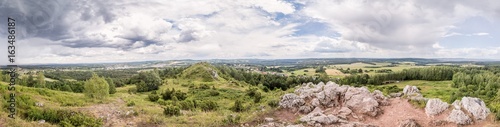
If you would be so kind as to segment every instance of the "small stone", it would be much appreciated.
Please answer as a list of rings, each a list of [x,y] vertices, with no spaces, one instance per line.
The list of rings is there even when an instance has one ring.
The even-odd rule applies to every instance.
[[[268,117],[264,118],[266,122],[273,122],[275,120],[272,118],[271,118]]]

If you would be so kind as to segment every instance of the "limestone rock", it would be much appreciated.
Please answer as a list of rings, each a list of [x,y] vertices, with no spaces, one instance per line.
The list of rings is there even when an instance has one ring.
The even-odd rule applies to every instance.
[[[357,88],[353,87],[350,87],[347,91],[345,95],[345,105],[352,110],[358,113],[366,114],[370,116],[376,116],[378,113],[380,109],[378,108],[379,104],[375,98],[370,93],[366,87]]]
[[[299,111],[300,112],[306,114],[310,112],[311,112],[314,107],[307,105],[303,105],[305,106],[300,106]]]
[[[312,112],[307,115],[302,117],[299,119],[301,122],[305,122],[309,124],[310,125],[327,125],[336,123],[342,120],[336,116],[332,115],[326,115],[322,113],[321,109],[317,107]]]
[[[429,116],[437,115],[438,114],[442,112],[448,108],[450,106],[445,102],[444,102],[439,99],[434,99],[436,98],[428,100],[425,108],[425,113]]]
[[[486,119],[486,118],[490,112],[490,111],[486,106],[486,105],[483,101],[478,98],[467,97],[463,97],[461,101],[461,105],[467,112],[471,113],[474,119],[478,120],[482,120]]]
[[[448,115],[447,120],[454,123],[463,125],[470,124],[472,121],[470,117],[466,115],[463,111],[459,110],[453,109],[449,116]]]
[[[318,99],[316,98],[315,98],[311,100],[311,105],[315,107],[317,107],[321,106],[321,105]]]
[[[352,113],[352,110],[346,107],[342,107],[337,113],[338,116],[345,119],[346,118],[348,118],[346,117]]]
[[[285,94],[282,98],[279,103],[279,106],[283,108],[288,108],[294,110],[295,110],[301,106],[305,104],[305,101],[301,98],[295,94]]]
[[[420,125],[413,119],[408,119],[406,120],[400,121],[398,126],[401,127],[420,127]]]
[[[413,86],[407,85],[403,90],[403,94],[405,95],[420,94],[420,93],[419,89],[415,86]]]
[[[267,122],[273,122],[275,120],[272,118],[267,117],[263,119]]]
[[[460,110],[461,108],[461,101],[459,100],[455,100],[452,104],[452,105],[454,108],[455,109]]]

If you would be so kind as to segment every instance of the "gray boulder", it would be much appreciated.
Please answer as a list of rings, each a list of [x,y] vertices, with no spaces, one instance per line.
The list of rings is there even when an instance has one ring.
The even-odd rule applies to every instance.
[[[449,116],[448,115],[447,120],[454,123],[464,125],[473,123],[472,122],[472,121],[470,117],[466,115],[463,111],[459,110],[453,109]]]
[[[407,85],[403,90],[403,94],[405,95],[420,94],[420,93],[419,89],[415,86],[413,86]]]
[[[299,120],[302,122],[304,122],[312,126],[315,125],[327,125],[337,123],[342,121],[344,120],[342,120],[336,116],[332,115],[327,115],[323,114],[321,109],[317,107],[312,112],[307,115],[300,118]]]
[[[463,97],[461,101],[461,105],[467,112],[471,113],[474,119],[478,120],[482,120],[486,119],[486,118],[490,112],[490,111],[486,106],[486,105],[483,101],[478,98],[467,97]]]
[[[461,109],[461,104],[460,100],[455,100],[452,104],[453,108],[459,110]]]
[[[353,87],[350,87],[345,94],[345,106],[358,113],[366,114],[370,116],[376,116],[380,110],[378,106],[379,106],[379,102],[377,101],[375,97],[374,98],[366,87],[357,88]]]
[[[440,99],[434,99],[436,98],[428,100],[425,108],[425,113],[429,116],[437,115],[438,114],[442,112],[448,108],[449,106],[450,105],[445,102],[441,101]]]
[[[295,94],[285,94],[284,96],[283,94],[281,101],[280,99],[279,105],[281,108],[290,109],[294,110],[295,111],[301,106],[305,104],[305,103],[304,99],[301,98]]]

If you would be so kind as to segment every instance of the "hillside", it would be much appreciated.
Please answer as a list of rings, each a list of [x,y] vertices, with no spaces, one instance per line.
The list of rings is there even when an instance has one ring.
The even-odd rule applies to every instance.
[[[162,78],[163,81],[158,90],[143,92],[137,92],[136,84],[127,84],[124,86],[116,88],[116,92],[101,100],[88,98],[82,93],[67,92],[42,88],[36,88],[16,85],[17,93],[16,99],[19,99],[17,108],[18,112],[17,119],[11,119],[7,117],[7,108],[0,111],[0,126],[65,126],[69,125],[100,126],[173,126],[177,127],[181,126],[223,126],[252,121],[262,114],[265,114],[274,110],[280,96],[289,91],[284,91],[278,90],[265,92],[261,89],[257,87],[235,79],[207,63],[198,63],[187,67],[174,78]],[[66,112],[77,112],[79,117],[61,116],[53,114],[61,114]],[[6,100],[8,94],[4,94],[0,103],[5,107],[7,107]],[[7,93],[5,82],[0,87],[1,93]],[[157,73],[154,71],[150,71],[146,73]],[[139,79],[135,78],[133,80],[141,80],[139,75]]]

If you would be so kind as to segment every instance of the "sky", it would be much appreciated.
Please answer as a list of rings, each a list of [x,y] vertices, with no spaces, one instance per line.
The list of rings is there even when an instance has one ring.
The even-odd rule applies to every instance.
[[[93,0],[0,0],[0,40],[7,41],[7,16],[16,19],[16,64],[62,63],[88,63],[157,60],[194,59],[273,59],[306,58],[441,58],[500,59],[500,2],[493,0],[360,0],[206,0],[115,0],[111,1]],[[0,63],[7,64],[7,51],[1,50],[0,56],[5,56]],[[0,47],[7,47],[7,43],[0,43]]]

